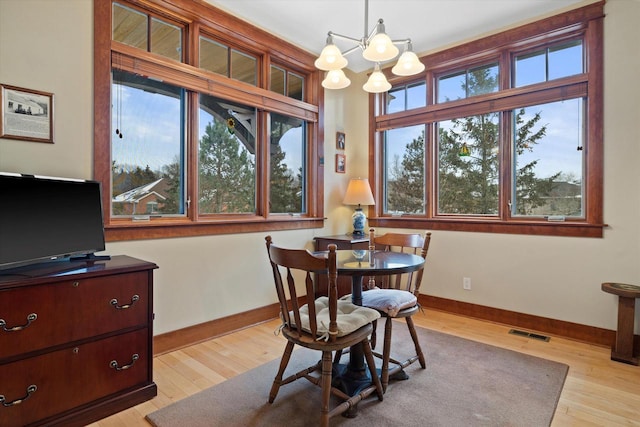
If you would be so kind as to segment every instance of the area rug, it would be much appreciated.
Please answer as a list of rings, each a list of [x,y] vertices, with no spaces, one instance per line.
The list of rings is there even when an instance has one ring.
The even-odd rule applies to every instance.
[[[358,414],[356,418],[334,417],[331,421],[331,426],[455,426],[513,426],[534,427],[550,425],[568,370],[567,365],[422,328],[417,328],[420,342],[427,360],[427,368],[422,370],[417,362],[405,369],[410,379],[390,382],[382,403],[372,396],[359,404]],[[303,379],[282,387],[274,403],[267,403],[268,394],[280,360],[275,360],[152,413],[145,418],[155,427],[249,427],[268,426],[305,427],[318,425],[320,389]],[[403,356],[414,347],[403,323],[394,323],[392,355]],[[294,352],[287,373],[311,365],[319,359],[317,352],[300,349]]]

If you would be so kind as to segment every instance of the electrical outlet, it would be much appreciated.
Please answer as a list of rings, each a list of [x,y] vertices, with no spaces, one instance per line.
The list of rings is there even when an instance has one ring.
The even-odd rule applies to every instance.
[[[463,289],[466,290],[471,290],[471,279],[468,277],[464,277],[463,280]]]

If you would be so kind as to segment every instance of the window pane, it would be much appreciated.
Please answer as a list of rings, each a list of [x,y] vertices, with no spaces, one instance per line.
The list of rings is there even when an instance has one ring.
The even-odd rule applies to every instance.
[[[300,76],[293,73],[289,72],[287,82],[288,89],[287,94],[291,98],[299,100],[303,100],[304,81],[303,77]]]
[[[386,98],[388,104],[386,113],[388,114],[426,106],[426,83],[424,82],[396,87],[389,91]]]
[[[270,124],[271,131],[270,146],[270,194],[269,213],[304,213],[305,200],[304,187],[304,178],[306,174],[306,166],[305,161],[306,147],[305,122],[300,119],[272,113]]]
[[[407,87],[407,110],[426,106],[426,92],[427,90],[426,83],[419,83]]]
[[[438,214],[498,215],[499,165],[498,147],[499,137],[499,113],[491,113],[444,121],[438,123]]]
[[[540,51],[516,57],[515,66],[515,87],[520,87],[532,84],[546,81],[546,59],[544,51]]]
[[[155,18],[153,18],[151,22],[151,52],[156,53],[177,61],[182,61],[182,30],[178,27],[167,23]]]
[[[256,143],[255,139],[256,109],[206,95],[201,93],[199,107],[199,210],[200,214],[225,213],[255,213],[255,155]]]
[[[389,114],[405,110],[406,98],[406,94],[405,85],[397,88],[393,88],[389,90],[386,97],[387,103],[387,113]]]
[[[165,215],[184,214],[184,137],[183,128],[185,111],[184,89],[160,82],[160,81],[121,71],[114,70],[112,88],[112,197],[112,212],[113,216],[143,214],[148,212],[147,204],[157,202],[154,212]]]
[[[549,49],[548,66],[549,80],[560,78],[583,73],[583,61],[582,44],[580,40],[569,44]]]
[[[582,43],[579,39],[563,45],[557,46],[542,50],[517,56],[515,62],[515,87],[520,87],[532,84],[583,73],[584,73]]]
[[[147,51],[147,15],[115,3],[114,2],[113,7],[112,39],[119,42]]]
[[[464,99],[466,96],[465,84],[466,86],[466,72],[467,71],[455,74],[438,78],[437,87],[437,102],[439,103],[451,101],[459,99]]]
[[[582,99],[573,99],[565,101],[527,107],[513,111],[515,123],[514,159],[515,201],[512,205],[512,215],[546,216],[551,215],[580,217],[584,214],[582,210],[583,154],[584,112]]]
[[[425,209],[425,127],[421,125],[389,130],[384,133],[385,185],[385,196],[384,213],[399,213],[424,213]]]
[[[200,37],[199,67],[206,70],[228,77],[228,47],[204,37]]]
[[[231,78],[253,85],[256,85],[256,76],[257,63],[256,59],[247,55],[232,49],[231,52]]]
[[[467,84],[465,84],[466,93],[467,97],[475,96],[483,94],[497,92],[499,88],[499,84],[498,73],[499,69],[497,64],[492,64],[490,65],[484,66],[473,69],[470,70],[467,75]]]
[[[270,73],[270,90],[274,92],[279,94],[286,95],[285,90],[285,71],[281,68],[272,65]]]

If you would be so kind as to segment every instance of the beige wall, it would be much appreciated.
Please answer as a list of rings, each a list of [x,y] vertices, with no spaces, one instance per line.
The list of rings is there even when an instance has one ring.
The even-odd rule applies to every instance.
[[[605,6],[605,220],[609,225],[602,239],[524,236],[434,231],[424,292],[432,295],[615,330],[617,305],[615,297],[600,291],[600,283],[607,280],[640,283],[640,201],[638,160],[640,143],[640,86],[636,83],[640,70],[640,54],[637,43],[640,38],[640,2],[636,0],[610,0]],[[0,0],[0,83],[55,93],[55,145],[0,139],[0,170],[86,178],[92,178],[92,0]],[[163,333],[275,302],[264,246],[264,232],[235,235],[108,243],[107,254],[126,254],[155,262],[161,267],[155,272],[155,334]],[[324,229],[273,232],[274,239],[282,246],[310,246],[314,236],[349,232],[351,209],[342,205],[341,200],[349,178],[367,175],[367,97],[361,89],[365,76],[350,75],[354,84],[346,90],[326,93],[325,140],[325,200],[327,221]],[[334,172],[336,130],[346,132],[347,174]],[[462,277],[472,278],[472,291],[462,291]]]

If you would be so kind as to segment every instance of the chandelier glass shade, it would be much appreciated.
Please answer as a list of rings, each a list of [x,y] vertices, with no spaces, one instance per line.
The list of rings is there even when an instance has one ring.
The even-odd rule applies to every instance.
[[[328,89],[341,89],[348,86],[351,82],[342,71],[348,64],[348,60],[344,57],[360,49],[365,59],[374,63],[374,71],[363,88],[366,92],[377,93],[388,91],[391,87],[380,67],[381,63],[392,60],[397,57],[400,51],[396,45],[404,45],[404,50],[398,61],[392,69],[392,73],[399,76],[409,76],[421,73],[426,68],[413,51],[410,39],[392,40],[386,33],[383,20],[379,19],[373,31],[369,35],[367,30],[368,10],[368,0],[365,0],[365,34],[363,38],[359,39],[339,34],[329,31],[326,44],[321,53],[314,63],[316,68],[328,72],[321,85]],[[355,46],[343,52],[334,44],[334,39],[345,40],[355,44]]]
[[[386,77],[380,70],[379,62],[375,64],[374,72],[370,76],[367,82],[363,86],[364,90],[370,93],[380,93],[388,91],[391,87],[391,85],[386,78]]]
[[[329,89],[341,89],[346,87],[350,85],[351,81],[346,76],[341,69],[328,71],[326,76],[322,83],[322,87]]]

